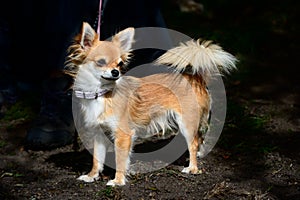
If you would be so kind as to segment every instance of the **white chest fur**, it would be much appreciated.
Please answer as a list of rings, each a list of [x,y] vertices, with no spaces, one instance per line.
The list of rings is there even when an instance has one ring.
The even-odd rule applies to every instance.
[[[105,106],[104,103],[104,99],[102,98],[97,98],[99,99],[89,100],[82,100],[81,108],[83,112],[84,118],[85,126],[90,127],[100,126],[99,125],[99,120],[104,111]]]

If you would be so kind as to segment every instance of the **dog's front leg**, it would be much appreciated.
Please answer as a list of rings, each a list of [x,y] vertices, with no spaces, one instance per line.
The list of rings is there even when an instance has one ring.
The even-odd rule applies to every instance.
[[[131,134],[123,132],[122,130],[118,130],[115,135],[115,152],[116,160],[115,158],[116,164],[116,169],[115,178],[107,183],[108,186],[116,186],[116,185],[120,186],[125,185],[126,177],[126,172],[129,165],[129,156],[131,149],[132,141]]]
[[[105,159],[107,149],[108,145],[106,139],[100,136],[95,136],[94,139],[93,159],[93,165],[91,170],[87,175],[83,175],[78,178],[78,180],[82,180],[86,182],[94,182],[94,181],[99,179],[99,172],[100,174],[103,170]]]

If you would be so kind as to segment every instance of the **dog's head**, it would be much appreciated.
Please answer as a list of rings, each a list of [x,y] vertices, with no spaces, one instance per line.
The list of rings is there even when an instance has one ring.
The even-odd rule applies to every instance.
[[[69,54],[66,61],[66,72],[74,76],[75,77],[80,67],[87,67],[91,68],[104,81],[114,81],[120,78],[122,69],[126,64],[130,56],[131,48],[134,41],[134,28],[128,28],[118,33],[113,36],[111,41],[100,41],[98,34],[94,30],[88,23],[84,22],[81,29],[80,33],[74,38],[74,44],[69,47]]]

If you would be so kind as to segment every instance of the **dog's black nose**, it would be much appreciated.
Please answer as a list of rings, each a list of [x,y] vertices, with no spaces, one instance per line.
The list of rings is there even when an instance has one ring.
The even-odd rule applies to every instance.
[[[115,69],[114,68],[111,72],[112,76],[114,77],[118,77],[119,75],[119,71]]]

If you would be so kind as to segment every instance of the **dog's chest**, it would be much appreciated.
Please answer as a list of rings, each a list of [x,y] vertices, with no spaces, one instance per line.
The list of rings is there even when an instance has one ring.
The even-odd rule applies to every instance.
[[[97,99],[88,101],[82,104],[82,108],[84,112],[84,116],[85,123],[87,127],[93,127],[101,125],[99,126],[105,127],[111,129],[115,126],[114,125],[112,122],[115,120],[111,119],[114,117],[111,115],[109,115],[109,112],[105,106],[105,102],[104,99],[100,98]]]
[[[101,98],[98,99],[85,101],[82,104],[82,109],[84,113],[84,117],[85,123],[87,126],[95,126],[99,125],[99,121],[98,120],[100,116],[104,113],[105,107],[104,100]]]

